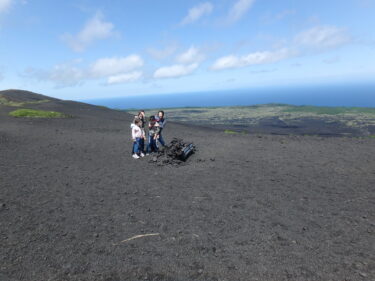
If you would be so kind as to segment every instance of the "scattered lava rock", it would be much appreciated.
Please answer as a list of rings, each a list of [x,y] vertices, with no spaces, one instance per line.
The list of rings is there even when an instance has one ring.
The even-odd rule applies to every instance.
[[[152,158],[149,162],[155,163],[160,166],[169,165],[180,165],[186,162],[190,155],[194,153],[196,150],[195,146],[191,143],[185,143],[182,139],[174,138],[170,143],[170,144],[159,150]]]

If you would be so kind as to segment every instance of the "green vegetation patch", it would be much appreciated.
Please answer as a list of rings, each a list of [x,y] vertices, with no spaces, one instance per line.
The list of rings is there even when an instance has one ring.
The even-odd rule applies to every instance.
[[[15,107],[19,107],[27,105],[35,104],[39,104],[47,102],[50,100],[46,99],[36,101],[20,102],[10,100],[2,95],[0,95],[0,105],[11,106]]]
[[[225,132],[223,133],[230,134],[247,134],[247,132],[245,131],[236,131],[227,129],[223,131]]]
[[[224,133],[229,134],[239,134],[239,132],[231,130],[225,130]]]
[[[17,117],[36,118],[67,118],[72,116],[70,116],[59,112],[49,111],[38,110],[28,109],[18,109],[9,113],[10,116]]]
[[[311,113],[321,115],[325,114],[328,115],[349,114],[375,114],[375,108],[353,107],[329,107],[309,106],[291,106],[288,108],[283,110],[283,112],[292,113]]]

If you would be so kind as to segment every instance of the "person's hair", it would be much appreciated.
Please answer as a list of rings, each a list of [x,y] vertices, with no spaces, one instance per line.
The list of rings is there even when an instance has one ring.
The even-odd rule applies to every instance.
[[[162,113],[163,118],[164,116],[164,112],[165,111],[161,110],[157,113]]]
[[[137,125],[141,123],[141,120],[137,118],[134,120],[134,124]]]
[[[149,119],[151,121],[155,121],[155,119],[156,121],[155,116],[150,116]]]
[[[144,113],[144,110],[140,110],[138,113],[138,117],[139,116],[143,113]]]

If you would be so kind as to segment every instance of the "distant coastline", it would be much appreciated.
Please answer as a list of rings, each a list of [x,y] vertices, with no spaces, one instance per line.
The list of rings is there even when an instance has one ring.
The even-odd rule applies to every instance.
[[[293,87],[289,86],[264,88],[216,91],[170,94],[158,94],[99,99],[81,100],[84,102],[116,109],[157,108],[199,107],[224,106],[244,106],[275,103],[295,105],[330,106],[361,107],[375,107],[375,83],[371,84],[365,84],[318,85],[314,86],[303,86]]]

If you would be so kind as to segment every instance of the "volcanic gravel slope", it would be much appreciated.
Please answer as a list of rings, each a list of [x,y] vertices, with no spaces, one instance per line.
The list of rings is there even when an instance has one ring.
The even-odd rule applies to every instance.
[[[131,158],[130,122],[132,118],[126,113],[70,101],[53,100],[47,103],[35,104],[26,107],[64,112],[75,117],[64,119],[35,119],[13,118],[6,114],[15,107],[0,106],[0,281],[81,280],[93,281],[150,280],[341,280],[375,280],[375,197],[375,139],[302,137],[282,136],[229,135],[217,130],[168,123],[164,134],[166,141],[176,137],[195,144],[198,150],[181,166],[159,166],[149,162],[150,157],[137,160]]]

